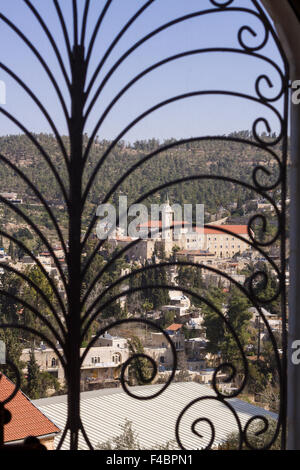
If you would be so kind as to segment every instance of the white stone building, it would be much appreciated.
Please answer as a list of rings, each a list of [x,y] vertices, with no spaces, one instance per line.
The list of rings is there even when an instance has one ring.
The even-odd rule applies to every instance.
[[[191,227],[187,221],[175,219],[176,215],[173,207],[177,205],[170,206],[169,201],[162,205],[161,216],[161,220],[148,220],[138,226],[141,234],[141,240],[133,247],[129,251],[127,255],[129,259],[143,262],[147,259],[151,258],[155,247],[155,243],[163,249],[168,257],[170,256],[175,248],[182,250],[186,250],[187,256],[193,252],[197,253],[203,257],[215,256],[219,258],[230,258],[238,253],[242,253],[249,249],[248,241],[250,240],[247,225],[210,225],[210,227],[200,227],[202,226]],[[135,239],[119,235],[109,241],[113,248],[126,246]],[[223,230],[226,230],[231,233],[224,233]]]
[[[118,378],[120,374],[120,365],[126,361],[129,356],[129,352],[126,339],[119,337],[110,335],[106,333],[98,339],[93,347],[91,347],[85,357],[81,367],[81,385],[83,390],[94,388],[105,385],[107,382],[110,386],[119,384]],[[41,371],[47,371],[56,377],[62,385],[65,383],[65,372],[57,355],[53,349],[46,347],[42,342],[40,346],[34,349],[34,354]],[[21,361],[27,363],[30,359],[30,348],[22,350]],[[80,348],[81,357],[84,353],[86,348]],[[27,367],[23,370],[26,374]]]

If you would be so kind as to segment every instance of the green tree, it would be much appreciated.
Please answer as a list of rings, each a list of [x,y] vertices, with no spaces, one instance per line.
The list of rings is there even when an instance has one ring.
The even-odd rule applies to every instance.
[[[22,288],[22,296],[27,303],[33,307],[45,317],[54,325],[57,325],[49,307],[36,290],[26,282],[24,282]],[[26,269],[25,273],[43,292],[54,307],[57,306],[57,300],[47,279],[38,266],[36,266]],[[46,334],[47,337],[54,339],[48,329],[43,323],[30,309],[24,308],[23,318],[24,324]],[[35,338],[32,334],[28,334],[28,339],[34,343],[35,343]]]
[[[41,371],[35,357],[34,349],[32,347],[30,353],[30,358],[27,364],[27,383],[24,387],[24,389],[29,397],[29,398],[34,399],[42,398],[48,396],[48,389],[54,389],[58,393],[60,389],[60,385],[57,379],[46,371]]]
[[[126,418],[124,424],[119,425],[121,428],[121,433],[117,436],[104,442],[97,445],[96,448],[100,450],[147,450],[141,446],[139,442],[137,433],[133,430],[133,422]],[[175,449],[175,441],[171,440],[163,444],[157,444],[152,450],[170,450]]]
[[[250,425],[249,431],[247,434],[248,441],[256,450],[262,449],[267,446],[271,443],[275,435],[277,426],[277,422],[269,417],[268,419],[268,429],[263,432],[262,431],[264,428],[264,423],[260,422],[255,422]],[[213,450],[237,450],[239,447],[240,436],[238,432],[233,433],[229,434],[226,440],[216,448]],[[275,441],[271,446],[270,450],[281,450],[281,434],[280,432]],[[242,450],[251,450],[244,442]]]
[[[15,258],[15,252],[14,245],[12,241],[10,241],[9,245],[8,254],[11,258],[13,261]]]
[[[174,323],[175,317],[176,316],[174,311],[167,311],[163,313],[162,321],[160,324],[161,327],[164,328],[168,327],[169,326]]]
[[[18,312],[21,312],[19,303],[18,305],[11,295],[16,296],[20,296],[20,292],[21,282],[20,278],[13,274],[6,271],[1,278],[2,289],[10,295],[2,295],[0,295],[0,324],[20,324],[20,316]],[[24,379],[22,371],[24,365],[20,358],[23,347],[23,342],[21,338],[20,330],[15,328],[0,328],[0,339],[5,343],[6,349],[6,358],[13,363],[19,369],[21,380],[21,386],[23,383],[23,379]],[[14,371],[7,367],[5,373],[13,382],[16,379]]]
[[[183,286],[191,290],[197,294],[201,296],[204,288],[203,283],[201,269],[194,266],[179,266],[177,271],[176,282],[179,286]],[[202,301],[191,295],[191,302],[196,306],[200,306]]]
[[[141,276],[139,281],[139,285],[143,288],[141,295],[142,300],[152,304],[154,309],[157,309],[163,305],[168,304],[170,300],[168,290],[164,288],[158,288],[148,287],[154,285],[165,286],[169,284],[168,282],[166,268],[158,265],[157,267],[153,265],[153,269],[149,269],[143,272]],[[151,264],[146,260],[145,267],[150,266],[155,264],[155,256],[153,254]]]
[[[226,317],[237,335],[243,348],[247,344],[250,336],[249,327],[252,314],[249,311],[249,301],[236,287],[232,287],[230,291],[229,301],[227,310]],[[221,346],[222,357],[227,361],[237,359],[240,355],[238,347],[235,340],[229,330],[225,328],[224,337]]]
[[[3,290],[9,294],[7,295],[0,295],[0,321],[7,323],[18,323],[19,319],[18,313],[20,309],[20,304],[18,304],[12,296],[20,297],[21,287],[22,283],[20,277],[7,271],[1,276],[1,286]]]
[[[30,357],[29,361],[27,365],[27,384],[26,391],[29,397],[29,398],[34,399],[40,398],[41,390],[41,386],[40,367],[37,362],[35,358],[34,349],[32,348],[30,352]]]
[[[211,308],[203,302],[202,310],[204,319],[203,321],[203,325],[206,331],[206,337],[208,340],[208,346],[207,348],[210,353],[216,354],[220,352],[221,346],[224,340],[225,328],[224,320]],[[223,308],[223,304],[225,300],[225,295],[221,290],[217,288],[212,288],[208,293],[207,298],[221,313]]]
[[[144,315],[151,311],[153,308],[153,304],[147,300],[145,300],[145,301],[142,305],[143,310],[144,314]]]
[[[150,362],[146,358],[138,357],[131,360],[129,367],[129,379],[131,383],[135,383],[139,385],[145,385],[150,383],[152,375],[153,368]],[[141,340],[137,336],[133,336],[128,342],[129,350],[132,356],[140,354],[145,354],[143,346]]]
[[[19,372],[21,381],[21,388],[24,383],[24,377],[23,370],[25,363],[21,361],[21,357],[23,346],[19,336],[18,330],[12,329],[0,329],[0,339],[5,343],[6,351],[6,359],[14,364],[17,368]],[[16,375],[14,371],[8,366],[3,366],[5,369],[5,374],[12,382],[16,382]]]

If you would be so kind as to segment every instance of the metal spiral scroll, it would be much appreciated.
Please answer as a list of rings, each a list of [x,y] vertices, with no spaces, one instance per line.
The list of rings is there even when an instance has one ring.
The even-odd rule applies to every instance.
[[[1,229],[0,235],[13,242],[27,254],[40,269],[48,283],[55,299],[55,305],[27,275],[3,264],[4,269],[21,277],[51,309],[53,323],[32,305],[9,292],[0,292],[32,312],[50,335],[19,324],[0,324],[1,329],[22,329],[42,339],[55,351],[65,370],[68,386],[68,418],[57,448],[61,448],[70,433],[70,449],[77,450],[80,432],[89,448],[93,448],[80,417],[80,366],[96,339],[106,331],[124,323],[140,322],[157,329],[166,337],[174,357],[170,378],[155,395],[144,397],[134,395],[126,383],[126,370],[134,360],[147,358],[152,368],[151,380],[157,374],[157,364],[145,355],[133,355],[123,365],[120,378],[124,391],[135,399],[150,399],[164,392],[173,379],[177,367],[176,350],[169,336],[155,324],[140,318],[121,320],[99,330],[80,358],[80,346],[92,323],[108,305],[125,295],[129,296],[145,288],[177,289],[205,303],[221,318],[235,341],[243,364],[244,377],[239,388],[230,395],[223,395],[216,384],[219,371],[227,368],[229,379],[233,379],[237,372],[233,363],[222,364],[215,369],[212,386],[216,396],[201,397],[187,404],[178,416],[175,433],[179,448],[185,448],[179,433],[186,413],[199,402],[216,399],[234,416],[239,434],[239,449],[244,445],[254,450],[249,438],[250,427],[255,421],[263,423],[260,433],[266,433],[269,423],[263,416],[251,417],[243,428],[239,418],[229,400],[242,392],[249,377],[248,362],[239,339],[228,319],[209,301],[183,286],[155,285],[131,289],[108,299],[104,296],[121,282],[147,270],[171,265],[195,267],[201,269],[202,265],[182,262],[159,263],[134,271],[111,284],[90,303],[89,300],[93,290],[114,261],[140,240],[135,241],[111,257],[95,278],[83,289],[85,277],[95,255],[105,242],[101,239],[88,259],[82,260],[82,253],[98,219],[93,216],[84,236],[81,233],[83,212],[91,189],[107,158],[122,138],[143,119],[173,103],[196,97],[226,96],[257,104],[264,110],[271,111],[278,121],[280,130],[277,137],[264,139],[258,129],[261,125],[271,135],[270,123],[262,114],[252,122],[252,139],[208,135],[179,140],[166,145],[144,156],[121,175],[100,203],[108,202],[125,180],[148,161],[159,156],[162,152],[187,143],[206,141],[233,142],[265,151],[273,160],[273,173],[261,164],[252,171],[252,184],[221,176],[199,174],[178,178],[159,186],[153,185],[153,189],[139,198],[138,202],[173,185],[200,180],[223,181],[254,191],[272,204],[277,220],[277,229],[273,238],[263,242],[256,238],[252,229],[259,220],[265,233],[267,228],[267,220],[263,214],[257,214],[248,221],[249,241],[223,228],[215,228],[245,242],[264,257],[277,276],[277,290],[271,299],[262,299],[254,287],[258,278],[262,279],[261,289],[265,288],[269,281],[267,272],[257,271],[248,278],[247,288],[227,275],[209,266],[204,267],[224,277],[239,289],[255,306],[270,336],[280,380],[281,402],[275,435],[264,447],[269,449],[281,432],[283,449],[286,441],[286,355],[287,345],[286,326],[285,261],[286,181],[289,72],[288,63],[276,34],[258,0],[249,0],[249,7],[235,6],[235,0],[209,0],[209,8],[200,10],[170,20],[139,39],[120,56],[102,78],[103,69],[108,59],[127,31],[133,28],[136,21],[161,0],[147,0],[118,32],[100,60],[96,54],[96,42],[114,0],[106,0],[95,22],[90,13],[91,1],[86,0],[80,25],[77,0],[72,0],[72,34],[70,34],[58,0],[46,0],[54,6],[63,36],[68,63],[64,62],[60,47],[41,15],[30,0],[23,0],[48,40],[56,58],[71,105],[70,109],[57,79],[35,45],[10,18],[0,13],[0,19],[31,51],[46,74],[54,90],[66,121],[70,145],[68,149],[59,133],[55,122],[33,90],[12,70],[1,62],[0,67],[32,100],[51,127],[61,154],[61,160],[67,171],[68,179],[63,181],[48,152],[24,124],[1,106],[0,112],[23,132],[44,159],[56,181],[67,211],[69,223],[68,237],[64,237],[62,229],[49,204],[29,177],[4,155],[0,154],[0,161],[14,171],[33,192],[47,213],[63,249],[68,271],[63,271],[53,248],[41,229],[20,209],[1,196],[0,201],[30,226],[33,231],[50,253],[61,278],[66,295],[66,302],[62,299],[54,282],[41,263],[21,241]],[[145,110],[128,124],[117,136],[101,156],[86,183],[83,183],[83,175],[88,163],[88,157],[98,132],[116,104],[137,83],[152,72],[180,59],[193,56],[200,59],[203,54],[230,53],[242,57],[250,57],[270,66],[280,79],[280,87],[276,91],[269,75],[260,74],[253,84],[253,95],[224,90],[196,90],[167,98]],[[116,95],[100,115],[86,145],[82,143],[87,121],[96,104],[100,107],[102,92],[123,63],[140,47],[161,33],[190,20],[208,16],[223,15],[225,20],[236,12],[257,22],[257,31],[246,22],[236,32],[236,47],[199,48],[178,53],[152,64],[132,78]],[[276,341],[261,306],[281,297],[283,358],[279,357]],[[195,416],[190,430],[199,440],[199,448],[214,448],[216,432],[215,424],[206,416]],[[275,43],[282,59],[282,68],[265,54],[265,47],[271,40]],[[278,267],[269,256],[265,249],[278,241],[281,245],[281,261]],[[198,427],[208,426],[210,437],[205,446]],[[10,417],[0,413],[0,437],[3,444],[3,427]],[[281,206],[270,196],[269,190],[281,190]],[[88,70],[94,57],[98,62],[89,79]],[[20,388],[20,376],[16,370],[17,381],[14,393]],[[92,32],[89,42],[86,33],[89,25]],[[4,406],[12,396],[0,404],[0,412]],[[281,147],[280,153],[274,149],[279,143]],[[266,88],[272,96],[267,97]]]

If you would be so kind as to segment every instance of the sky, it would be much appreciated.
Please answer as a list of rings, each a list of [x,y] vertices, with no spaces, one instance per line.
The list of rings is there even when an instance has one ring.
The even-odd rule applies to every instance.
[[[255,39],[245,31],[243,37],[251,45],[259,44],[265,34],[259,19],[248,12],[234,12],[220,11],[207,0],[155,0],[126,33],[108,58],[91,92],[92,97],[106,74],[114,64],[134,43],[153,30],[167,22],[183,15],[207,9],[216,9],[216,13],[199,16],[171,27],[157,35],[137,49],[123,62],[106,84],[87,121],[85,130],[90,136],[98,120],[115,95],[134,77],[152,64],[180,52],[210,47],[235,48],[241,49],[238,43],[237,34],[241,26],[250,26],[258,33]],[[167,99],[185,93],[212,90],[234,91],[256,97],[255,82],[259,75],[268,74],[274,86],[272,90],[264,83],[261,89],[269,96],[276,96],[280,85],[280,77],[271,65],[260,59],[239,54],[217,52],[197,54],[171,62],[148,74],[123,95],[107,116],[98,132],[99,139],[112,139],[119,135],[126,126],[146,110]],[[133,142],[139,139],[157,138],[161,140],[172,137],[177,138],[226,134],[237,130],[251,129],[254,121],[259,116],[269,120],[273,133],[278,131],[278,119],[273,112],[261,105],[245,99],[219,95],[204,94],[197,97],[179,100],[152,113],[134,126],[122,137],[126,141]],[[13,70],[30,88],[45,106],[60,133],[65,134],[67,130],[64,117],[55,91],[45,72],[32,52],[6,24],[0,20],[1,63]],[[47,38],[36,19],[23,0],[2,1],[0,8],[2,14],[15,23],[35,46],[55,76],[65,97],[68,108],[70,104],[66,87],[55,56]],[[88,80],[116,35],[133,14],[144,4],[147,0],[113,0],[104,20],[96,41],[89,69]],[[24,91],[4,70],[0,68],[0,79],[6,85],[6,103],[2,106],[4,110],[12,114],[32,132],[51,132],[49,125],[40,111]],[[54,37],[69,71],[64,40],[52,0],[32,0]],[[87,44],[104,4],[104,0],[91,0],[87,31]],[[72,0],[59,0],[72,41]],[[275,44],[271,38],[266,47],[258,53],[273,59],[282,68],[282,62]],[[0,114],[0,135],[19,133],[21,129]],[[251,0],[235,0],[231,7],[254,8]],[[80,18],[81,18],[85,0],[77,0]],[[281,111],[283,102],[279,100],[275,105]],[[260,131],[266,130],[261,124]]]

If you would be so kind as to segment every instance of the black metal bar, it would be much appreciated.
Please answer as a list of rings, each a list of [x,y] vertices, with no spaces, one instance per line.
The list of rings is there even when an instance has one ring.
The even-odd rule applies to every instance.
[[[86,63],[88,64],[90,60],[93,48],[99,31],[103,20],[113,0],[107,0],[99,17],[98,18],[97,22],[95,27],[90,41],[86,58]]]
[[[277,117],[281,125],[282,130],[282,117],[276,108],[269,103],[260,101],[261,99],[246,94],[222,90],[208,90],[206,91],[195,91],[178,95],[163,101],[153,106],[142,113],[123,129],[105,152],[95,167],[91,176],[89,179],[83,194],[83,204],[86,202],[87,196],[90,190],[94,180],[98,172],[108,155],[115,146],[124,136],[131,129],[139,122],[152,113],[157,110],[177,101],[183,100],[195,97],[214,95],[219,95],[235,97],[255,102],[270,109]],[[263,147],[267,147],[259,137],[256,130],[258,123],[263,122],[268,124],[266,119],[262,118],[259,118],[254,122],[252,131],[256,139],[260,142]],[[90,138],[84,154],[84,160],[86,159],[94,139],[98,130],[96,126]],[[272,143],[267,145],[276,145],[281,139],[281,135]],[[268,126],[270,130],[269,124]]]
[[[43,205],[53,224],[55,228],[63,250],[66,255],[66,249],[65,242],[62,233],[57,221],[54,216],[53,212],[44,198],[34,185],[24,173],[14,164],[8,159],[4,155],[0,154],[0,160],[1,160],[23,179],[23,180],[30,188]]]
[[[283,75],[277,64],[269,58],[262,55],[244,50],[231,48],[223,48],[207,48],[188,51],[171,56],[156,63],[144,70],[135,77],[125,86],[122,89],[110,103],[102,114],[97,124],[97,133],[99,130],[103,122],[113,107],[128,90],[143,77],[154,70],[170,62],[189,56],[205,53],[212,53],[216,52],[220,53],[224,52],[241,54],[260,59],[269,63],[277,70],[282,80],[283,80]],[[98,96],[96,94],[90,103],[85,115],[86,120],[97,100]],[[282,87],[278,95],[270,101],[274,101],[278,100],[284,91]],[[259,94],[259,88],[256,87],[257,94],[262,98]],[[268,80],[270,79],[266,76],[262,76]]]
[[[54,5],[60,22],[64,37],[70,63],[71,66],[71,61],[72,53],[71,48],[70,41],[67,30],[63,15],[59,4],[58,0],[53,0]]]
[[[56,298],[60,305],[62,312],[66,318],[66,309],[64,304],[63,303],[56,286],[52,279],[39,260],[22,242],[3,230],[0,230],[0,235],[8,239],[14,243],[23,251],[35,262],[36,266],[38,266],[45,277],[56,297]]]
[[[134,44],[131,48],[127,50],[113,66],[105,76],[97,90],[94,98],[94,102],[98,98],[104,87],[113,74],[124,61],[138,48],[147,41],[161,32],[175,25],[193,18],[199,17],[213,13],[220,12],[243,12],[251,14],[261,19],[260,15],[252,10],[245,8],[232,8],[228,9],[208,9],[203,11],[199,11],[180,17],[165,24],[161,26],[145,36]],[[256,48],[259,49],[260,47]]]
[[[235,179],[217,175],[201,175],[195,175],[177,179],[159,186],[149,191],[135,201],[135,205],[136,204],[140,203],[148,197],[160,191],[161,190],[174,185],[186,182],[207,179],[226,181],[229,183],[240,185],[250,190],[254,190],[262,195],[272,204],[279,218],[279,211],[273,200],[264,192],[258,188],[241,181]],[[97,253],[104,242],[104,240],[100,240],[85,264],[82,272],[82,276],[85,275],[92,262],[93,258]],[[271,242],[260,242],[260,245],[267,246],[273,244],[279,236],[279,229]],[[216,230],[224,232],[239,238],[239,236],[235,234],[229,233],[226,229],[216,228]],[[89,229],[90,230],[91,225],[95,223],[97,217],[94,217],[90,226]],[[252,235],[250,231],[247,232],[252,240]],[[245,239],[242,239],[242,241],[249,242]],[[116,220],[119,221],[119,216]]]
[[[72,114],[70,122],[70,144],[71,148],[70,165],[70,178],[71,182],[70,189],[69,228],[69,251],[67,257],[67,261],[69,276],[69,280],[67,292],[69,314],[67,318],[67,325],[69,334],[66,345],[68,369],[67,370],[67,376],[69,392],[68,395],[68,409],[70,436],[70,450],[78,449],[78,434],[81,426],[80,415],[80,348],[81,344],[80,337],[81,312],[80,308],[81,280],[80,272],[81,266],[81,210],[82,202],[81,198],[82,190],[82,171],[83,125],[84,87],[85,80],[84,49],[82,46],[75,45],[73,49],[72,68],[72,85],[71,89],[72,103]]]
[[[87,22],[88,13],[90,5],[90,0],[86,0],[84,12],[83,17],[82,28],[81,32],[81,36],[80,45],[84,47],[85,38]]]
[[[51,339],[41,332],[34,328],[18,324],[11,323],[0,323],[0,329],[15,329],[19,330],[26,331],[41,339],[42,340],[51,347],[58,357],[61,362],[61,363],[65,370],[66,370],[66,362],[63,356],[55,344],[51,340]],[[64,351],[64,343],[62,342],[61,346],[62,346]],[[19,388],[18,382],[16,388]],[[9,361],[6,361],[7,364],[9,364]]]
[[[8,112],[0,106],[0,112],[17,125],[31,141],[34,145],[40,152],[43,157],[51,170],[60,188],[65,202],[68,208],[69,203],[68,198],[67,191],[57,170],[52,162],[50,157],[34,136],[28,130],[21,122]]]
[[[70,81],[64,64],[56,43],[49,29],[41,16],[34,6],[32,4],[30,0],[23,0],[33,13],[37,19],[48,38],[51,44],[58,61],[66,83],[69,90],[70,90]]]
[[[49,299],[45,294],[44,291],[41,290],[39,286],[34,283],[30,278],[21,271],[19,271],[11,266],[9,265],[4,264],[0,267],[5,271],[11,272],[15,274],[20,277],[34,289],[41,297],[48,306],[57,322],[58,325],[64,337],[66,336],[66,332],[64,327],[58,315],[58,313]],[[21,300],[21,304],[23,302],[22,298]],[[1,289],[1,293],[3,292]],[[5,295],[5,292],[4,294],[1,295]]]
[[[243,285],[233,279],[228,275],[215,268],[198,263],[182,261],[177,261],[175,262],[163,262],[156,264],[145,266],[132,272],[129,274],[123,276],[114,282],[100,294],[89,308],[83,318],[83,320],[87,319],[92,310],[105,295],[109,291],[123,282],[137,275],[149,270],[158,269],[163,267],[182,266],[194,267],[200,270],[203,268],[222,276],[236,286],[253,304],[259,313],[266,327],[271,340],[278,368],[280,378],[282,375],[281,368],[281,364],[276,341],[269,324],[259,304],[258,300],[251,295]],[[82,333],[82,339],[84,338],[92,323],[97,317],[101,311],[101,307],[99,307],[95,313],[90,317],[87,324],[86,324]],[[193,291],[187,288],[186,293],[193,296]],[[87,346],[87,351],[85,351],[84,356],[85,358],[90,346]],[[129,289],[126,293],[129,295],[133,292]],[[111,298],[109,301],[115,302]],[[174,290],[180,290],[178,288]],[[91,340],[94,342],[97,340]]]
[[[66,278],[58,259],[54,252],[54,250],[45,236],[38,227],[36,223],[35,223],[23,212],[15,205],[8,200],[1,196],[0,197],[0,201],[7,206],[27,223],[33,230],[47,248],[50,253],[52,257],[56,267],[60,274],[62,281],[66,289],[67,285]]]
[[[47,111],[40,101],[37,97],[30,89],[13,71],[3,64],[1,62],[0,67],[18,83],[26,92],[32,99],[36,104],[48,122],[56,138],[59,145],[64,158],[67,169],[69,164],[65,146],[64,145],[56,127],[52,119]]]
[[[164,145],[157,150],[142,158],[135,164],[130,167],[119,179],[113,186],[109,192],[106,195],[102,203],[105,204],[120,186],[125,179],[146,162],[157,155],[165,151],[178,146],[188,143],[206,141],[206,140],[225,141],[240,143],[258,148],[262,148],[260,144],[256,142],[238,138],[218,136],[207,136],[203,137],[197,137],[185,139],[180,140],[175,142],[168,145]],[[92,219],[84,238],[82,244],[83,248],[89,237],[97,219],[96,214]],[[275,159],[280,169],[281,174],[281,163],[277,155],[270,149],[266,148],[264,150],[272,155]],[[280,175],[277,182],[272,185],[267,188],[272,189],[276,187],[280,179]],[[257,180],[253,177],[255,184],[259,187]]]
[[[72,0],[73,8],[73,19],[74,43],[74,47],[77,47],[78,45],[78,17],[77,4],[77,0]]]
[[[55,90],[57,94],[63,110],[67,122],[68,120],[68,111],[66,105],[59,87],[57,82],[54,77],[50,69],[45,61],[37,50],[34,46],[20,30],[20,29],[15,26],[11,21],[2,14],[0,14],[0,19],[4,22],[18,35],[34,54],[37,58],[43,67],[53,85]]]
[[[91,79],[86,91],[86,96],[88,96],[102,68],[110,54],[124,34],[143,12],[152,4],[154,0],[149,0],[135,13],[122,29],[113,41],[105,53],[101,61],[97,67]],[[93,105],[94,99],[93,102],[90,104],[85,116],[85,120],[89,112]]]

